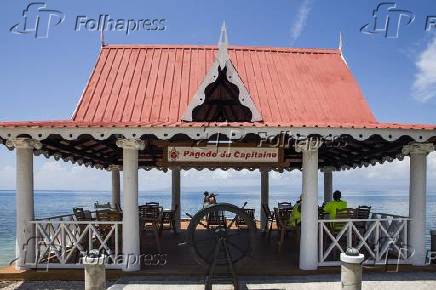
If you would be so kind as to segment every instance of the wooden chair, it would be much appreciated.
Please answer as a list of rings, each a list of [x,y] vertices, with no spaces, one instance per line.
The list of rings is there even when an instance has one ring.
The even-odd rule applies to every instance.
[[[356,218],[359,219],[369,219],[371,208],[370,206],[359,206],[356,210]]]
[[[159,207],[159,202],[148,202],[144,205],[148,206],[152,206]]]
[[[85,210],[84,213],[86,221],[87,220],[94,220],[93,216],[92,218],[92,214],[89,210]]]
[[[353,208],[344,208],[342,209],[337,209],[336,212],[336,220],[347,219],[354,219],[355,217],[355,209]],[[346,224],[345,222],[332,222],[330,226],[330,228],[331,232],[336,234],[340,232]]]
[[[356,218],[356,210],[353,208],[346,208],[342,209],[337,209],[336,212],[336,219],[352,219]]]
[[[112,209],[110,202],[104,203],[102,204],[97,201],[97,202],[94,203],[94,206],[96,210],[103,209]]]
[[[206,219],[206,226],[207,228],[222,227],[227,227],[227,220],[222,211],[213,211],[209,213]]]
[[[85,210],[82,208],[73,208],[73,210],[74,216],[76,221],[91,221],[92,219],[91,213],[87,210]],[[78,224],[79,232],[79,236],[81,235],[86,228],[87,225],[85,224]],[[83,239],[84,241],[88,241],[87,237],[84,237]]]
[[[325,214],[324,210],[322,205],[321,207],[318,207],[318,219],[325,219],[326,212]]]
[[[356,210],[355,215],[357,220],[358,219],[369,219],[371,208],[370,206],[359,206]],[[366,230],[367,226],[367,222],[365,221],[357,221],[359,222],[355,222],[355,225],[357,229],[358,229],[360,233],[364,233]]]
[[[84,209],[82,208],[73,208],[73,212],[76,220],[79,221],[80,221],[85,219]]]
[[[292,203],[290,202],[279,202],[278,205],[278,209],[292,209]]]
[[[79,261],[80,257],[80,251],[82,251],[86,252],[90,250],[89,247],[89,232],[84,232],[86,229],[87,225],[85,224],[78,224],[76,225],[72,224],[68,226],[71,231],[71,227],[75,227],[75,228],[74,232],[77,239],[83,234],[82,238],[79,242],[80,245],[78,245],[74,252],[71,256],[69,262],[75,263]],[[82,208],[73,208],[74,218],[77,221],[92,221],[89,211],[85,210]]]
[[[238,229],[246,229],[248,226],[246,222],[241,218],[238,216],[236,216],[235,221],[235,223]],[[255,209],[253,209],[243,208],[244,212],[250,217],[250,219],[254,221],[255,219]]]
[[[153,203],[154,204],[149,203],[148,205],[142,205],[138,207],[140,223],[141,226],[140,230],[145,233],[150,230],[152,231],[155,237],[155,241],[159,252],[161,251],[160,243],[159,239],[161,232],[160,228],[162,219],[162,208],[157,205],[159,204]]]
[[[122,221],[122,213],[115,211],[108,211],[102,210],[104,211],[96,211],[96,217],[97,221]]]
[[[163,210],[162,212],[162,216],[160,228],[160,232],[162,232],[164,230],[173,230],[174,233],[177,234],[177,230],[175,222],[176,222],[175,217],[175,215],[177,211],[179,206],[177,204],[174,209],[168,210]]]
[[[278,240],[278,252],[281,252],[281,250],[285,237],[285,236],[289,231],[293,230],[293,228],[289,223],[290,218],[292,210],[287,209],[283,210],[277,209],[279,208],[274,208],[274,213],[276,220],[277,228],[279,233]]]
[[[274,211],[271,211],[268,205],[269,204],[262,204],[261,206],[264,213],[267,219],[264,229],[263,228],[264,233],[268,233],[267,234],[268,239],[270,239],[272,229],[274,221],[275,221],[275,216]]]
[[[96,211],[96,217],[97,221],[122,221],[122,215],[120,212],[103,210],[104,211]],[[109,224],[98,224],[97,223],[96,228],[102,240],[106,239],[106,238],[110,233],[112,229],[113,225]],[[107,244],[110,249],[114,252],[115,250],[115,231],[112,235],[112,237],[108,240]],[[118,240],[120,247],[121,245],[121,240],[122,236],[120,233],[118,236]],[[119,227],[118,226],[119,233],[123,230]],[[99,244],[101,243],[97,240],[95,242]]]
[[[114,210],[120,212],[122,212],[122,209],[119,203],[115,203],[114,206]]]

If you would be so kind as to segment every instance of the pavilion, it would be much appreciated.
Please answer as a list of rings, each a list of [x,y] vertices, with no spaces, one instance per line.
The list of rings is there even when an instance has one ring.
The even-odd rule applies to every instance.
[[[416,252],[407,262],[417,266],[425,264],[426,179],[427,155],[436,148],[436,125],[381,123],[376,120],[345,60],[340,49],[311,49],[228,46],[227,33],[223,26],[218,46],[170,45],[103,45],[96,64],[71,119],[55,121],[0,122],[0,142],[9,148],[16,150],[17,166],[16,202],[17,206],[17,267],[26,266],[25,256],[36,255],[30,246],[25,253],[23,247],[35,233],[33,187],[33,155],[42,155],[84,166],[112,171],[113,181],[113,204],[120,204],[120,171],[123,171],[123,211],[122,254],[139,254],[138,213],[138,168],[172,170],[172,207],[178,206],[177,218],[180,222],[180,171],[192,168],[203,169],[259,169],[261,173],[261,202],[268,203],[268,171],[302,170],[303,194],[301,236],[299,267],[304,270],[315,270],[320,264],[318,212],[318,169],[325,173],[324,200],[330,200],[332,191],[332,172],[383,163],[410,156],[410,195],[408,235],[408,243]],[[139,270],[139,265],[124,270]],[[260,218],[263,225],[266,221],[263,213]]]

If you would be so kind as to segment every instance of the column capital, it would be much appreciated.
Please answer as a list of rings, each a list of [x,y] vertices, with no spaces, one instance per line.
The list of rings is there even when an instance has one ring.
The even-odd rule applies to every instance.
[[[336,168],[332,166],[327,166],[322,168],[321,167],[321,172],[326,173],[333,173],[331,172],[336,171]]]
[[[319,138],[313,138],[311,137],[304,140],[298,141],[294,144],[295,151],[298,152],[312,152],[316,151],[323,145],[323,141]]]
[[[6,141],[6,146],[9,148],[37,149],[39,149],[38,150],[42,148],[42,145],[40,141],[34,139],[24,138],[16,138],[14,139],[10,139]]]
[[[139,139],[120,139],[116,141],[116,145],[121,148],[126,149],[144,150],[145,146],[145,142]]]
[[[435,146],[431,143],[411,143],[413,144],[405,145],[402,150],[402,154],[406,155],[415,154],[424,154],[426,155],[431,152],[435,150]]]

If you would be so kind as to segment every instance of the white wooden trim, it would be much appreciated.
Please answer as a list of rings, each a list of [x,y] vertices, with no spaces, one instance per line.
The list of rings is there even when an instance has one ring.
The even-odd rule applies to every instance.
[[[68,263],[74,250],[84,251],[83,244],[88,244],[88,249],[92,249],[92,238],[97,239],[100,243],[98,250],[105,249],[107,253],[110,253],[110,258],[114,263],[120,255],[119,248],[118,230],[120,232],[122,221],[78,221],[47,220],[29,221],[29,223],[35,230],[36,243],[35,244],[36,260],[25,264],[26,267],[43,269],[56,268],[80,268],[84,266],[78,263]],[[56,263],[41,261],[41,258],[50,251],[60,261]],[[98,225],[110,225],[111,229],[106,236],[101,236],[96,227]],[[115,247],[114,252],[110,250],[107,244],[109,240],[114,237]],[[120,269],[122,265],[107,264],[108,268]],[[79,225],[85,225],[83,229],[79,230]],[[87,234],[89,238],[88,241],[84,240]]]
[[[330,138],[348,134],[356,140],[361,141],[365,140],[374,135],[377,135],[387,141],[394,141],[403,136],[408,136],[418,142],[427,142],[431,138],[436,137],[436,130],[416,129],[391,129],[369,128],[319,128],[297,127],[197,127],[166,127],[144,128],[119,128],[115,127],[107,128],[82,128],[20,127],[8,128],[0,127],[0,138],[5,139],[6,141],[15,139],[22,135],[28,135],[32,139],[40,141],[46,139],[51,135],[59,135],[66,140],[76,140],[82,135],[89,135],[98,140],[104,140],[114,135],[122,136],[129,139],[138,139],[145,135],[151,135],[163,140],[171,139],[175,134],[183,134],[194,140],[208,139],[211,135],[218,134],[226,136],[232,140],[237,140],[241,139],[248,134],[257,134],[261,139],[268,140],[276,136],[285,134],[291,138],[300,139],[312,135],[318,135],[322,138]],[[358,168],[372,166],[386,162],[392,162],[395,158],[385,157],[381,161],[373,160],[370,162],[365,162],[351,166],[342,166],[340,170],[348,170],[359,167]],[[99,169],[105,169],[99,164],[84,164],[83,160],[76,160],[75,162],[71,156],[67,156],[62,159],[66,162],[71,162]],[[48,152],[41,150],[34,150],[35,156],[42,155],[49,159],[51,156]],[[405,156],[401,152],[395,157],[401,161]],[[281,172],[284,169],[275,168],[270,169]],[[55,160],[61,158],[58,156],[53,156]],[[166,170],[166,167],[159,170]],[[249,169],[247,170],[255,170],[256,168]],[[144,169],[149,170],[149,168],[144,167]],[[181,169],[189,169],[185,167]]]
[[[225,23],[222,25],[220,39],[218,46],[218,51],[214,62],[209,69],[204,79],[201,83],[183,115],[182,120],[190,122],[193,120],[192,115],[194,108],[203,104],[205,100],[205,90],[208,85],[214,83],[218,77],[218,68],[224,69],[226,66],[227,70],[226,76],[228,81],[236,85],[239,90],[239,100],[241,104],[249,108],[252,114],[251,122],[261,121],[262,117],[255,105],[250,94],[245,86],[232,62],[228,53],[228,38]]]
[[[82,135],[90,135],[97,140],[104,140],[108,138],[112,135],[120,135],[128,139],[138,139],[144,135],[153,135],[162,140],[166,140],[170,139],[177,134],[183,134],[194,140],[206,139],[213,135],[218,133],[227,137],[232,140],[237,140],[242,138],[248,134],[255,134],[265,139],[274,137],[286,133],[289,137],[300,138],[311,135],[319,135],[324,138],[329,138],[344,135],[350,135],[356,140],[361,141],[366,140],[373,135],[377,135],[387,141],[394,141],[403,136],[408,136],[418,142],[425,142],[431,138],[436,136],[436,130],[418,129],[399,129],[377,128],[339,128],[317,127],[239,127],[223,126],[221,127],[148,127],[138,128],[134,127],[122,128],[118,127],[102,128],[91,127],[85,128],[72,128],[64,127],[60,128],[44,127],[0,127],[0,137],[7,140],[14,139],[21,135],[30,135],[32,139],[39,140],[43,140],[52,135],[58,135],[67,140],[75,140]]]
[[[341,252],[346,252],[339,243],[341,238],[345,238],[347,242],[347,247],[351,246],[353,241],[358,243],[356,248],[359,250],[365,248],[371,256],[366,259],[370,258],[377,264],[382,264],[386,263],[386,253],[391,246],[401,253],[405,250],[392,242],[401,237],[405,245],[407,245],[407,228],[408,224],[411,220],[410,218],[382,213],[373,213],[372,218],[366,219],[328,219],[318,220],[319,249],[318,250],[318,266],[331,266],[340,264],[340,260],[334,261],[326,261],[332,250],[336,248]],[[356,222],[365,222],[369,225],[364,234],[360,234],[355,225]],[[337,223],[344,225],[338,233],[332,233],[327,225]],[[397,260],[388,260],[387,263],[408,263],[407,255]],[[399,225],[394,232],[389,232],[389,227],[396,222]],[[381,244],[379,241],[381,237],[386,237],[388,241]],[[370,245],[370,240],[375,240],[374,249]],[[324,244],[324,237],[328,236],[327,244]]]

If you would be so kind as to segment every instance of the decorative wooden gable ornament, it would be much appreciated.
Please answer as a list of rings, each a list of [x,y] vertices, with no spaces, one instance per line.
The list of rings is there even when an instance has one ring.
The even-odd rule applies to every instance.
[[[227,32],[225,24],[223,23],[220,36],[218,52],[215,60],[202,83],[200,85],[196,93],[189,104],[187,109],[182,118],[183,121],[196,122],[251,122],[262,121],[261,115],[258,111],[249,93],[230,59],[228,52],[228,43]]]

